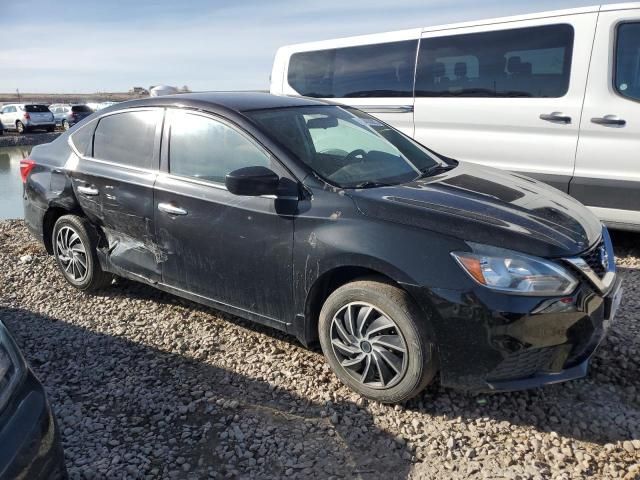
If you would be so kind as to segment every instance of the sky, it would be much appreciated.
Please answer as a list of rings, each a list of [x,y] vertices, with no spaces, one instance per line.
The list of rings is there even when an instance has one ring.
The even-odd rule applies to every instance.
[[[90,93],[100,91],[127,91],[134,86],[167,85],[179,86],[187,85],[193,90],[226,90],[267,89],[273,58],[278,47],[287,44],[501,16],[591,5],[597,2],[586,0],[458,0],[323,0],[319,1],[251,0],[184,0],[180,1],[152,0],[20,0],[0,0],[0,94],[19,91],[34,93]]]

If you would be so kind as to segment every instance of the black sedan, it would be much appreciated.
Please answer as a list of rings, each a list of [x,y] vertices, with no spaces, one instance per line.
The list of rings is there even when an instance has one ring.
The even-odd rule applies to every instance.
[[[529,178],[441,157],[393,128],[357,110],[310,99],[273,96],[260,93],[210,93],[160,97],[122,103],[92,115],[48,145],[36,147],[22,165],[26,222],[56,260],[65,279],[77,289],[90,290],[107,286],[116,274],[294,334],[306,346],[318,342],[333,371],[356,392],[382,402],[398,402],[413,397],[439,374],[443,385],[476,390],[509,390],[536,386],[585,376],[589,360],[614,315],[621,295],[608,231],[589,210],[567,195]]]
[[[0,320],[0,479],[57,479],[66,478],[66,470],[64,464],[64,456],[60,440],[59,432],[45,393],[42,386],[31,372],[4,324]]]

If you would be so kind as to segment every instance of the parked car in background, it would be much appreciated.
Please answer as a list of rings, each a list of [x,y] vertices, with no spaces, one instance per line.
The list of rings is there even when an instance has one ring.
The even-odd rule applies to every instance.
[[[84,118],[92,114],[95,111],[87,105],[83,104],[69,105],[71,104],[54,104],[49,106],[49,108],[54,115],[56,124],[60,126],[65,130],[67,130]]]
[[[356,109],[312,99],[253,93],[206,93],[156,97],[132,101],[106,109],[49,144],[36,146],[21,165],[26,224],[55,257],[64,279],[80,291],[109,286],[114,274],[140,281],[169,292],[289,332],[308,345],[319,341],[327,361],[339,378],[360,394],[382,402],[401,402],[419,393],[439,371],[442,385],[474,390],[513,390],[582,377],[620,302],[621,291],[609,235],[598,219],[576,200],[549,186],[526,177],[465,162],[444,159],[388,125]]]
[[[43,388],[30,369],[4,324],[0,320],[0,479],[32,479],[53,480],[66,478],[66,471],[64,463],[64,456],[58,428]]]
[[[32,130],[41,129],[51,132],[55,129],[55,122],[53,114],[46,105],[36,104],[8,104],[3,106],[0,112],[0,123],[2,123],[4,130],[14,130],[20,133],[24,133]]]
[[[640,229],[640,82],[640,3],[625,3],[463,23],[281,47],[276,54],[271,77],[271,93],[327,98],[368,111],[445,156],[526,174],[550,184],[580,200],[609,225],[626,229]]]

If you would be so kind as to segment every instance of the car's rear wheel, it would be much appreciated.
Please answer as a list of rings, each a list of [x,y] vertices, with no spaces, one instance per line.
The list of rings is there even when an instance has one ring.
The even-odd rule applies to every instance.
[[[52,235],[52,243],[55,257],[59,267],[66,281],[79,290],[88,291],[103,288],[111,283],[113,276],[101,269],[96,252],[97,236],[86,219],[73,215],[64,215],[56,221]]]
[[[21,121],[17,121],[16,124],[16,128],[17,132],[21,134],[25,133],[26,130],[24,125]]]
[[[66,119],[62,121],[62,127],[64,131],[69,130],[70,126],[69,122]]]
[[[348,386],[365,397],[384,403],[393,403],[405,401],[416,395],[428,385],[437,372],[437,355],[433,337],[429,333],[427,324],[429,320],[413,301],[406,292],[395,286],[375,279],[364,279],[349,283],[339,288],[330,295],[321,309],[319,321],[319,336],[323,352],[334,372]]]

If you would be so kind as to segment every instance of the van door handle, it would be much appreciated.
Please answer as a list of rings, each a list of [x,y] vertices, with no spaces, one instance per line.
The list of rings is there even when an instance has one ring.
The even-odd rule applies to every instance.
[[[570,124],[572,120],[570,116],[565,115],[561,112],[553,112],[549,114],[540,114],[539,118],[546,121],[559,123]]]
[[[607,126],[623,126],[627,123],[625,120],[620,118],[616,115],[606,115],[603,117],[595,117],[591,119],[591,122],[597,124]]]
[[[179,207],[177,207],[169,203],[159,203],[158,206],[158,210],[167,213],[171,215],[187,215],[188,213],[186,210]]]
[[[77,188],[78,192],[84,195],[91,196],[95,196],[99,194],[99,190],[97,188],[89,186],[78,186]]]

